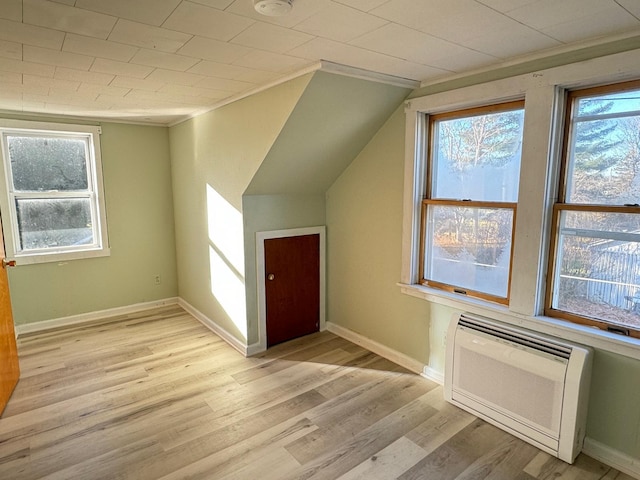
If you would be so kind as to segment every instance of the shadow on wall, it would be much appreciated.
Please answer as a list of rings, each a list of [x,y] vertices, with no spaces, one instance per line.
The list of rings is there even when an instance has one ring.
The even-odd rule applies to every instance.
[[[212,294],[247,342],[246,299],[244,269],[244,247],[242,214],[220,195],[211,185],[207,185],[206,190],[210,269],[210,284]]]

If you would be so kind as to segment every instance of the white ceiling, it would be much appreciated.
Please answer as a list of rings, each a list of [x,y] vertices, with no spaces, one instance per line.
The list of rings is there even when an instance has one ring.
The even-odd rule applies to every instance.
[[[640,30],[640,0],[295,0],[291,14],[280,18],[257,15],[250,0],[0,0],[0,110],[77,116],[163,124],[170,124],[256,89],[317,63],[321,59],[385,74],[422,81],[497,64],[519,56],[608,35]]]

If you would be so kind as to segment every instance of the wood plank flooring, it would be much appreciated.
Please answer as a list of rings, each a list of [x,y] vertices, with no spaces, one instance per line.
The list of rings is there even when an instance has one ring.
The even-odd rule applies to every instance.
[[[0,479],[91,479],[241,479],[338,479],[342,480],[477,479],[507,480],[584,479],[630,480],[628,476],[582,455],[572,467],[443,401],[441,387],[328,332],[318,333],[277,346],[264,354],[245,359],[178,306],[169,306],[136,314],[20,337],[19,348],[22,377],[0,421]]]

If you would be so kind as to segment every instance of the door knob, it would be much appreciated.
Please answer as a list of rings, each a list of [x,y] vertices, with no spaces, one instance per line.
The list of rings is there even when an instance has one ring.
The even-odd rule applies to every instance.
[[[269,273],[271,274],[268,274],[267,278],[269,281],[273,281],[275,279],[275,275],[273,273]]]
[[[15,267],[17,263],[16,262],[15,260],[8,260],[5,258],[3,258],[2,261],[2,268],[11,267]]]

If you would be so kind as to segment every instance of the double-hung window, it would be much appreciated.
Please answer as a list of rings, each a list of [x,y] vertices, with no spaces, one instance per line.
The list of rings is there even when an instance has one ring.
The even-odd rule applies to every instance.
[[[99,142],[99,128],[90,126],[51,124],[34,124],[29,122],[1,121],[0,126],[2,149],[4,182],[6,193],[0,201],[4,221],[7,255],[18,258],[20,263],[30,263],[65,260],[107,255],[108,251],[101,174]]]
[[[508,103],[429,116],[429,135],[426,197],[422,201],[421,257],[419,274],[422,284],[465,295],[473,296],[504,304],[508,303],[509,295],[512,249],[519,181],[524,115],[524,102],[518,101]]]
[[[563,157],[558,200],[554,207],[550,269],[552,276],[547,288],[546,314],[622,333],[640,336],[640,83],[636,82],[569,92],[568,98]]]

